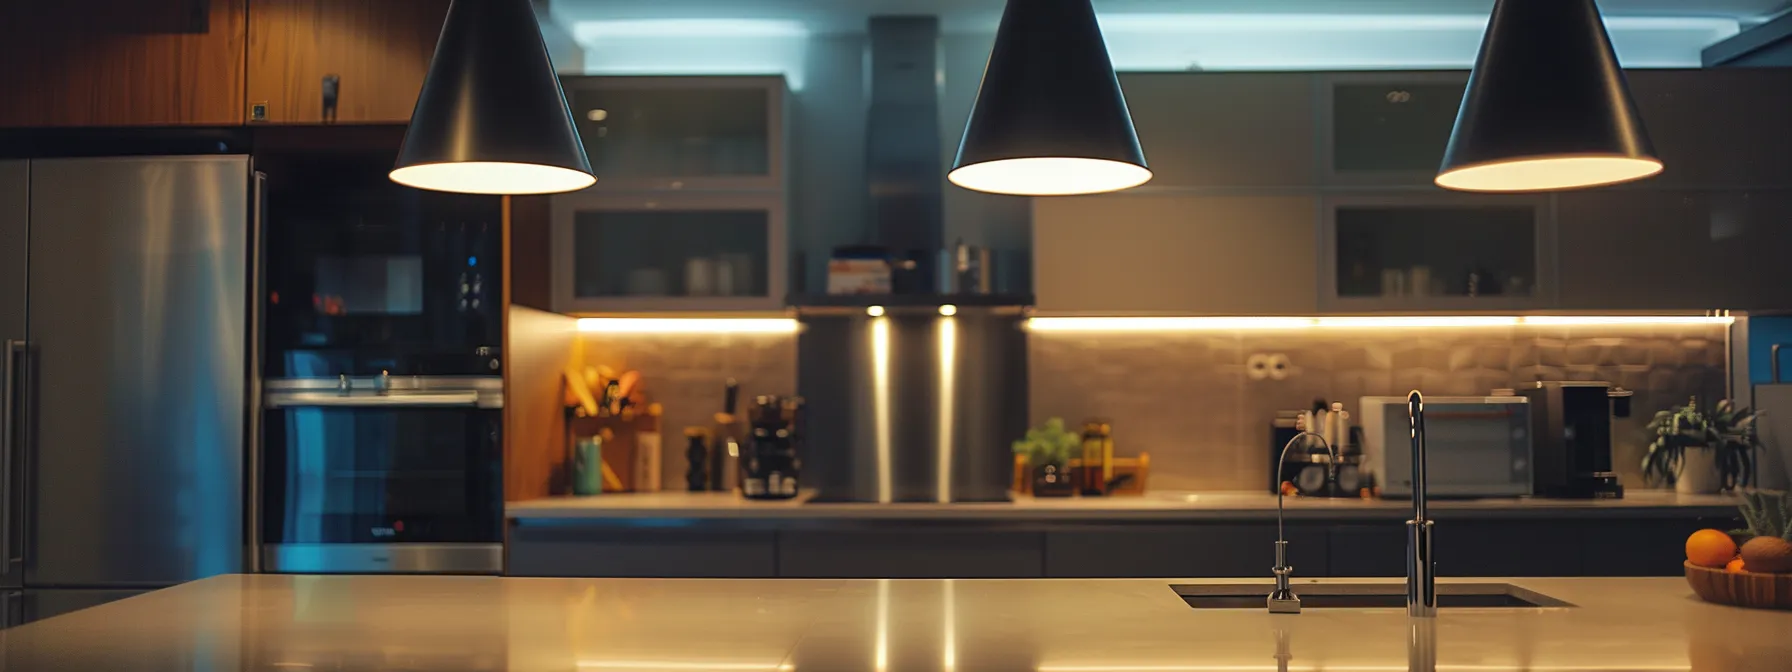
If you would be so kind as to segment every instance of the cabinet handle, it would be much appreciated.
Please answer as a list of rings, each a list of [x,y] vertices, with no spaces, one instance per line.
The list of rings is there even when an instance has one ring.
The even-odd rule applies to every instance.
[[[326,123],[334,123],[337,119],[338,100],[340,79],[338,75],[328,74],[323,77],[322,84],[322,120]]]

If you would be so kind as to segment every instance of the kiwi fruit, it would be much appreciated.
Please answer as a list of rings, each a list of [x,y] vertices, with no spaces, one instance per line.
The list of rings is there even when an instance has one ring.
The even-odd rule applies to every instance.
[[[1759,573],[1792,573],[1792,543],[1782,538],[1769,536],[1757,536],[1746,542],[1740,549],[1740,554],[1746,571]]]

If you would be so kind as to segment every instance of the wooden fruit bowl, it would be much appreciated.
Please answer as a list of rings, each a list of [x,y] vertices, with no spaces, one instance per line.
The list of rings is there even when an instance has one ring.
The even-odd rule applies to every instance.
[[[1705,601],[1717,604],[1762,609],[1792,610],[1792,574],[1771,574],[1744,572],[1731,574],[1721,569],[1704,568],[1686,561],[1684,565],[1686,579],[1696,594]]]

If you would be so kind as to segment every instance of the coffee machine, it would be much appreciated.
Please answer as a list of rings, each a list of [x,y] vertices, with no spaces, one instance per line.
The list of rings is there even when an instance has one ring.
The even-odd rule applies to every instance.
[[[1541,497],[1584,499],[1619,499],[1623,497],[1623,488],[1611,466],[1611,419],[1629,417],[1631,392],[1602,381],[1542,381],[1517,392],[1529,400],[1533,427],[1533,493]]]

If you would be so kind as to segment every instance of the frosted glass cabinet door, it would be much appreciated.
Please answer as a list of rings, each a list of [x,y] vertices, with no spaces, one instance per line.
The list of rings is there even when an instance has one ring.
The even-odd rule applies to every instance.
[[[1321,78],[1321,142],[1322,176],[1327,184],[1350,185],[1431,185],[1440,166],[1466,88],[1467,72],[1415,73],[1386,74],[1362,73],[1331,75]]]
[[[755,190],[781,188],[783,181],[783,102],[785,83],[782,77],[607,77],[568,77],[563,80],[565,93],[591,164],[599,179],[596,189],[691,189]]]
[[[1325,199],[1326,264],[1322,302],[1328,312],[1399,310],[1511,310],[1549,307],[1554,297],[1554,265],[1541,241],[1550,240],[1548,196],[1514,196],[1398,194],[1381,196],[1336,196]]]
[[[585,192],[557,197],[553,200],[555,309],[564,313],[615,313],[673,311],[753,311],[781,309],[786,296],[786,230],[783,200],[772,195],[676,194],[626,195]]]

